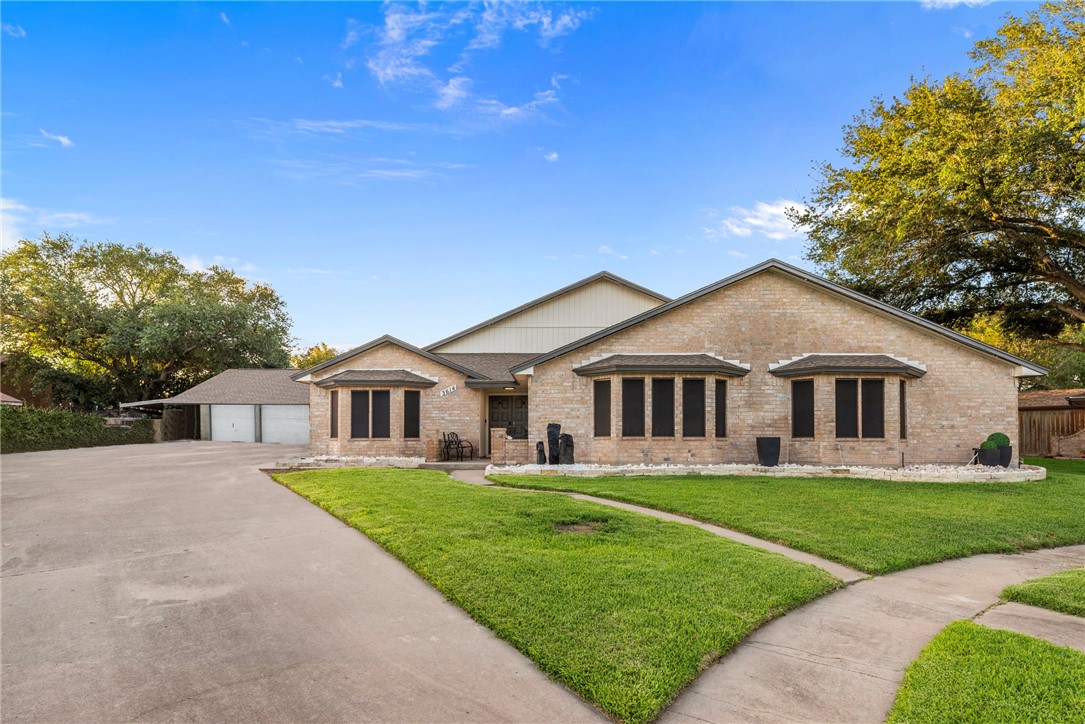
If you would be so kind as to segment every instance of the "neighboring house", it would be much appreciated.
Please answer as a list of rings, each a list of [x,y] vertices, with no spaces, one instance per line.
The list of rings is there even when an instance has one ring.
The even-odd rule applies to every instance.
[[[19,380],[18,384],[12,383],[12,376],[3,372],[3,366],[10,356],[6,354],[0,354],[0,404],[15,406],[26,406],[47,408],[51,406],[50,396],[46,394],[38,395],[33,392],[31,384],[28,380]]]
[[[1059,441],[1085,431],[1085,388],[1058,390],[1032,390],[1019,393],[1019,403],[1021,455],[1059,455]]]
[[[171,398],[121,404],[121,408],[158,409],[169,407],[188,408],[197,412],[199,438],[203,440],[303,444],[310,442],[308,392],[305,387],[294,382],[290,378],[298,371],[293,369],[230,369]],[[185,437],[167,434],[166,439]]]
[[[292,376],[309,385],[311,452],[315,454],[438,456],[440,434],[454,431],[499,462],[534,462],[535,443],[545,439],[547,423],[556,423],[573,436],[577,463],[754,462],[756,436],[782,437],[783,460],[795,463],[892,465],[939,462],[965,463],[990,432],[1003,431],[1017,442],[1017,378],[1046,374],[1044,368],[879,302],[787,264],[772,259],[673,301],[606,272],[596,275],[420,349],[387,335]]]

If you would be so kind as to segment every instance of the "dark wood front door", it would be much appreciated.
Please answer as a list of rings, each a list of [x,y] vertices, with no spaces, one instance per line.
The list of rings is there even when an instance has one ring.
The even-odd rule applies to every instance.
[[[524,395],[506,395],[504,396],[491,396],[489,403],[489,428],[499,428],[507,430],[513,438],[526,439],[528,420],[528,397]]]

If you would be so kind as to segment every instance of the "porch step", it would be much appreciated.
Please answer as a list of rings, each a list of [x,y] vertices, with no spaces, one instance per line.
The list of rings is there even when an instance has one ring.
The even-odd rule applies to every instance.
[[[488,465],[488,461],[452,461],[450,462],[426,462],[418,465],[418,469],[437,470],[447,472],[451,472],[461,470],[485,470]]]

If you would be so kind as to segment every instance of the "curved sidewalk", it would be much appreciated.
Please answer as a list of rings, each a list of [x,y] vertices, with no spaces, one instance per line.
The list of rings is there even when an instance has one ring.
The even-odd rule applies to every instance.
[[[884,722],[906,668],[935,634],[952,621],[975,617],[996,602],[1004,586],[1085,564],[1085,544],[1014,555],[981,555],[933,564],[863,581],[804,606],[760,628],[683,692],[661,717],[660,722]]]
[[[573,498],[650,516],[662,520],[692,525],[724,538],[780,554],[794,560],[821,568],[848,584],[865,579],[868,575],[838,563],[801,551],[725,528],[682,516],[655,509],[585,494],[557,491],[509,487],[508,490],[566,495]],[[484,470],[457,470],[448,474],[455,479],[473,484],[499,487],[486,480]]]

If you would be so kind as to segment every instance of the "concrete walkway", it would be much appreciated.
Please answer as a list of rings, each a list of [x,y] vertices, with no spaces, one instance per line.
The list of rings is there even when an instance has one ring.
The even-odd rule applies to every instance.
[[[1085,564],[1085,546],[1080,545],[1016,555],[981,555],[925,566],[860,582],[806,605],[760,628],[683,692],[660,719],[664,722],[883,722],[890,709],[905,669],[935,634],[952,621],[974,617],[996,602],[1004,586]]]
[[[874,578],[824,559],[708,524],[648,508],[580,494],[570,494],[576,498],[696,526],[722,536],[821,567],[853,585],[797,609],[759,629],[688,687],[662,715],[660,722],[883,722],[891,707],[904,672],[932,637],[952,621],[976,617],[984,625],[1021,632],[1085,651],[1085,620],[1016,604],[996,605],[1005,586],[1085,564],[1085,544],[1016,555],[981,555],[934,564]],[[456,471],[452,476],[467,483],[490,484],[480,471]]]
[[[794,560],[821,568],[848,584],[868,578],[867,574],[860,572],[838,563],[801,551],[725,528],[682,516],[650,508],[604,498],[584,494],[516,488],[505,488],[514,491],[542,492],[565,495],[577,499],[650,516],[658,519],[691,525],[728,539],[783,555]],[[495,486],[485,478],[484,470],[457,470],[450,473],[450,476],[460,481],[478,485]]]
[[[200,721],[213,722],[383,721],[394,722],[599,721],[605,718],[564,687],[548,679],[533,663],[479,624],[373,542],[256,470],[292,450],[284,446],[234,443],[167,443],[2,456],[2,570],[0,580],[3,672],[0,717],[4,722]]]
[[[976,622],[992,628],[1007,630],[1047,640],[1056,645],[1070,647],[1085,653],[1085,618],[1061,613],[1014,602],[1009,602],[989,609],[976,618]]]

